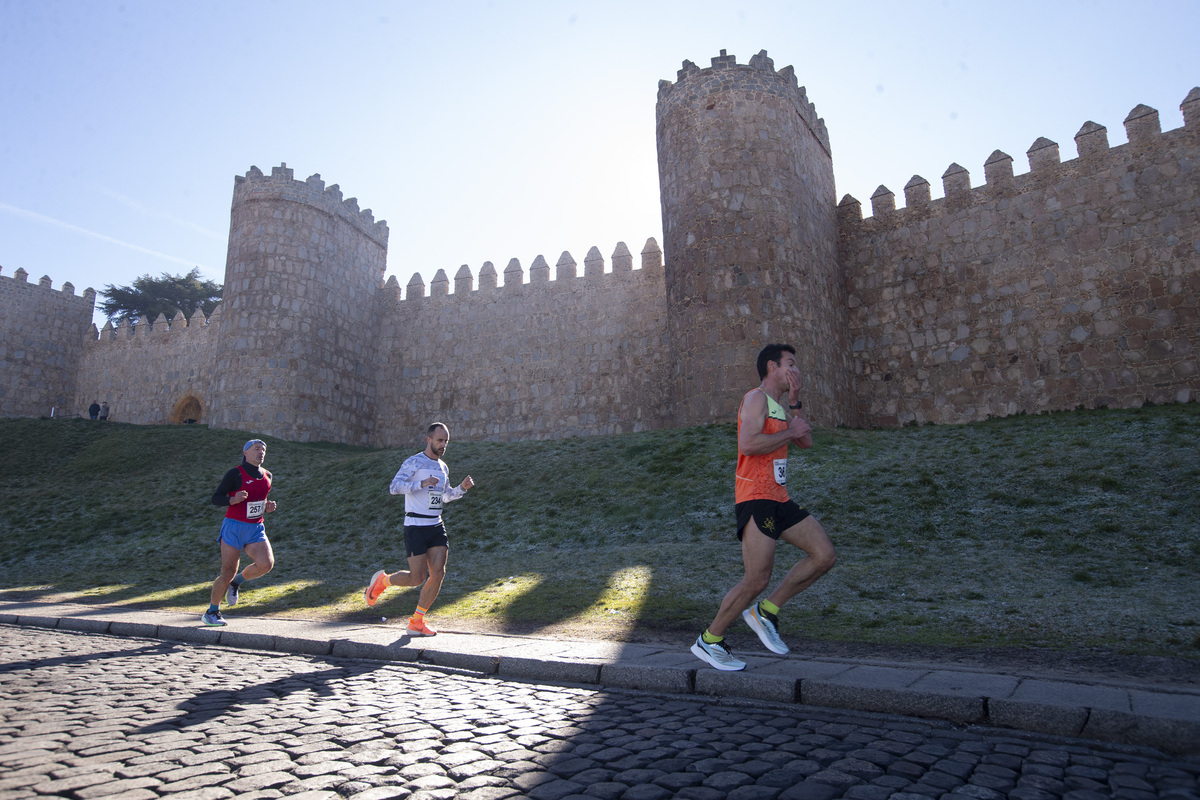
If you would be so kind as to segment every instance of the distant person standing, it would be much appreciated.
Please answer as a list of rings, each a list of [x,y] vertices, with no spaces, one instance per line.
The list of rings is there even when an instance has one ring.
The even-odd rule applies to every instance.
[[[93,401],[88,410],[90,420],[97,420],[101,407],[98,402]]]
[[[742,545],[744,576],[725,596],[714,620],[692,646],[691,653],[721,671],[744,670],[746,663],[734,657],[724,639],[725,631],[739,614],[769,650],[780,655],[790,651],[777,632],[777,616],[781,606],[828,571],[836,561],[835,549],[818,521],[789,498],[786,487],[788,445],[794,443],[801,448],[812,447],[812,430],[799,413],[800,374],[796,364],[794,347],[786,344],[769,344],[759,352],[756,367],[762,383],[744,396],[738,415],[738,456],[735,477],[736,533]],[[777,544],[781,539],[808,554],[791,568],[774,592],[751,607],[756,597],[767,588],[773,569]]]
[[[265,575],[274,565],[273,551],[265,533],[264,514],[277,510],[276,502],[266,499],[272,487],[273,475],[261,466],[265,458],[267,446],[262,440],[253,439],[244,443],[242,463],[225,474],[212,497],[213,506],[228,506],[218,539],[220,545],[221,571],[212,588],[209,609],[201,616],[205,626],[223,626],[227,624],[218,608],[223,597],[231,607],[238,603],[240,586],[246,581]],[[254,561],[238,574],[242,551]]]
[[[448,466],[442,461],[449,439],[448,427],[436,421],[427,430],[425,450],[405,460],[390,483],[389,490],[392,495],[404,494],[405,500],[404,533],[409,570],[389,574],[384,570],[376,571],[363,594],[367,605],[373,607],[388,586],[410,587],[423,585],[415,612],[408,622],[407,631],[412,636],[434,636],[438,631],[424,621],[424,617],[436,599],[444,580],[448,556],[448,536],[440,513],[444,504],[460,498],[475,485],[469,474],[458,487],[450,487]]]
[[[110,408],[107,401],[103,401],[99,408],[99,420],[104,421],[108,420],[110,413]]]

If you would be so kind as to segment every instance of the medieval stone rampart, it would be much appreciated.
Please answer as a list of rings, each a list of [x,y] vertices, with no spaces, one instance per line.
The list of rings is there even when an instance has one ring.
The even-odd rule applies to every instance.
[[[181,311],[169,322],[162,314],[152,323],[144,317],[135,323],[115,327],[109,321],[99,333],[92,324],[83,340],[83,356],[80,361],[75,407],[83,410],[94,400],[106,400],[110,405],[110,420],[141,424],[161,424],[193,421],[206,424],[211,422],[210,411],[214,395],[216,337],[221,309],[219,305],[208,321],[198,309],[189,321]]]
[[[669,422],[668,384],[664,378],[670,360],[663,321],[666,315],[661,252],[653,238],[642,249],[640,269],[633,269],[633,257],[624,243],[616,245],[609,273],[597,247],[586,255],[582,276],[572,255],[564,251],[556,263],[554,281],[547,261],[540,255],[530,265],[527,284],[519,261],[513,258],[504,270],[502,286],[490,261],[480,270],[477,288],[466,264],[455,274],[453,294],[445,271],[439,270],[427,289],[419,274],[409,281],[403,300],[394,278],[389,281],[381,309],[381,366],[378,389],[379,408],[389,410],[377,419],[375,443],[385,447],[413,441],[413,433],[435,419],[446,422],[455,437],[501,440],[531,439],[637,431],[662,427]]]
[[[745,391],[759,382],[754,363],[759,349],[770,342],[794,342],[803,379],[806,409],[813,423],[830,425],[850,422],[854,406],[850,399],[844,287],[837,258],[836,197],[828,132],[790,66],[777,71],[764,50],[741,66],[723,50],[707,70],[685,60],[674,84],[660,80],[657,105],[657,133],[664,241],[668,330],[672,349],[673,417],[676,425],[729,420]]]
[[[221,316],[211,420],[215,427],[248,429],[295,440],[321,440],[369,444],[376,413],[375,398],[378,328],[370,312],[383,285],[388,237],[387,223],[374,221],[370,210],[360,210],[354,198],[344,200],[338,185],[326,187],[318,174],[298,182],[284,164],[267,176],[255,167],[235,182]]]
[[[90,400],[81,407],[75,404],[75,388],[85,329],[90,325],[96,293],[90,287],[80,296],[75,296],[73,284],[64,283],[59,291],[53,290],[49,276],[43,276],[36,285],[29,283],[27,271],[18,267],[12,277],[0,275],[0,379],[0,416],[35,416],[86,413]]]
[[[972,189],[967,171],[953,163],[943,176],[944,198],[931,201],[928,181],[916,175],[905,188],[906,207],[896,210],[892,193],[882,185],[872,198],[873,217],[863,220],[858,202],[847,195],[840,205],[841,259],[846,276],[856,396],[862,421],[870,425],[968,421],[1023,412],[1192,400],[1200,389],[1196,356],[1200,336],[1197,299],[1200,284],[1200,89],[1184,101],[1185,127],[1162,134],[1156,110],[1138,105],[1125,120],[1128,143],[1110,149],[1105,128],[1089,121],[1075,137],[1079,158],[1060,163],[1058,145],[1041,137],[1028,151],[1030,172],[1014,176],[1011,157],[996,150],[984,166],[986,183]]]
[[[512,440],[623,432],[734,419],[740,396],[756,383],[754,355],[768,341],[792,342],[803,372],[805,412],[816,425],[881,425],[968,421],[1023,412],[1195,400],[1200,389],[1196,354],[1200,341],[1200,88],[1183,102],[1185,127],[1163,133],[1155,110],[1138,105],[1125,121],[1128,143],[1110,148],[1105,127],[1089,122],[1076,134],[1077,159],[1061,161],[1056,143],[1039,138],[1028,151],[1030,172],[1015,176],[1010,155],[993,152],[978,187],[958,164],[942,175],[944,196],[933,200],[928,181],[916,175],[905,188],[903,209],[885,186],[874,193],[870,218],[849,195],[836,205],[829,135],[789,66],[777,71],[764,51],[742,66],[723,52],[705,70],[685,61],[675,83],[660,82],[656,115],[665,249],[647,240],[638,270],[623,242],[611,255],[611,271],[596,247],[579,264],[566,252],[552,268],[541,255],[526,270],[513,258],[500,276],[489,262],[475,276],[465,264],[452,280],[440,269],[427,286],[419,273],[402,289],[394,277],[384,283],[388,227],[317,176],[298,182],[286,165],[235,178],[223,300],[210,319],[159,318],[97,332],[90,324],[95,292],[29,284],[23,270],[0,280],[0,415],[84,414],[90,401],[108,399],[116,420],[151,423],[196,421],[296,440],[324,440],[393,447],[418,443],[426,424],[440,418],[457,438]]]

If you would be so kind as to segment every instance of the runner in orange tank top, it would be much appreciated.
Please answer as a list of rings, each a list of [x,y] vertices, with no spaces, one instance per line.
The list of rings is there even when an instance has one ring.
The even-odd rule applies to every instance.
[[[738,413],[738,458],[735,477],[735,509],[745,571],[743,579],[727,593],[714,620],[690,649],[697,657],[721,671],[744,670],[746,663],[734,657],[723,635],[739,614],[769,650],[780,655],[789,651],[779,635],[777,615],[780,607],[831,569],[836,560],[835,550],[819,522],[789,498],[786,487],[788,444],[805,449],[812,446],[812,430],[798,412],[801,381],[792,345],[773,344],[765,346],[756,360],[761,385],[745,394]],[[777,543],[782,540],[807,554],[791,568],[778,587],[762,602],[753,601],[767,588],[773,568]]]

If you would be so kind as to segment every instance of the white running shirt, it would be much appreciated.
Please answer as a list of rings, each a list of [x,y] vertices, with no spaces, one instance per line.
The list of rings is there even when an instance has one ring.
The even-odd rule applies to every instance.
[[[405,498],[405,525],[422,526],[435,525],[441,523],[441,511],[444,504],[460,498],[466,493],[462,488],[450,486],[448,465],[439,459],[431,459],[423,451],[406,459],[390,483],[389,492],[393,495],[403,494]],[[420,484],[431,476],[438,478],[438,484],[424,489]]]

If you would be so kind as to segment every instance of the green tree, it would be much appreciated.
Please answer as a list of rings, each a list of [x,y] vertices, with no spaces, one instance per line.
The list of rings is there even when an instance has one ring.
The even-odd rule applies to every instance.
[[[100,294],[104,299],[100,304],[101,311],[115,324],[134,322],[143,315],[152,322],[161,312],[169,321],[181,310],[189,320],[197,308],[201,308],[207,318],[221,299],[222,286],[212,281],[201,281],[198,267],[193,269],[188,274],[180,276],[164,273],[159,279],[146,275],[135,279],[131,286],[116,286],[109,284]]]

